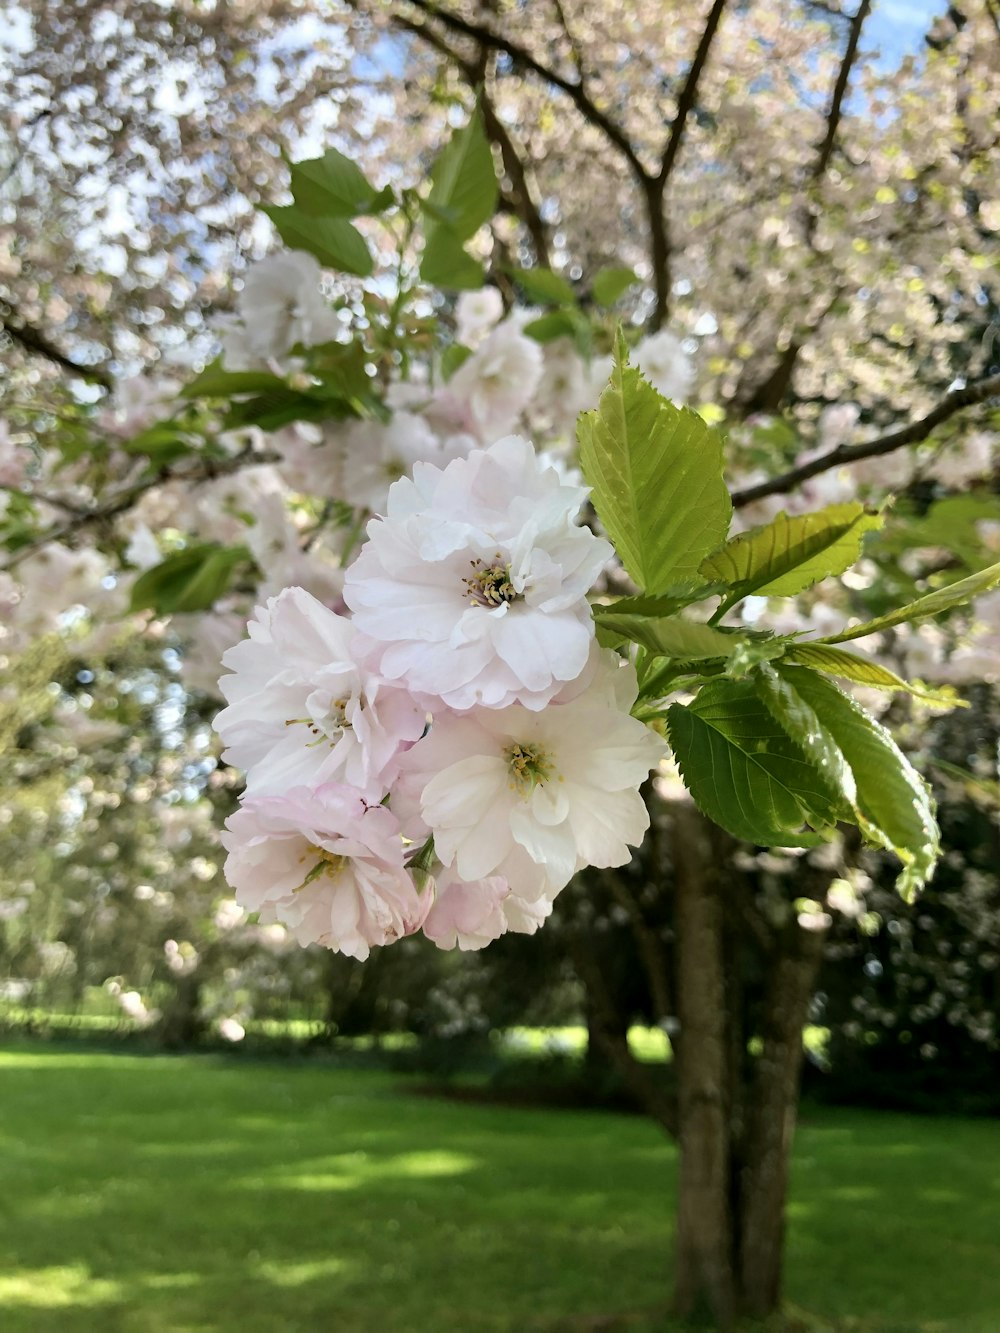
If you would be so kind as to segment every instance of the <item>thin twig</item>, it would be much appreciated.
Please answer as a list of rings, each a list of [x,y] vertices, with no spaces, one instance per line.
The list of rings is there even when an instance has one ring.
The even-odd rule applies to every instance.
[[[108,374],[97,367],[79,363],[58,348],[45,333],[32,325],[14,310],[0,319],[0,326],[12,340],[18,343],[29,353],[42,356],[69,373],[100,385],[110,391],[112,382]]]
[[[483,24],[475,23],[449,11],[430,0],[407,0],[407,2],[428,18],[439,22],[453,32],[475,40],[482,45],[503,53],[517,66],[528,71],[564,92],[571,100],[587,121],[599,128],[625,159],[639,182],[650,179],[650,175],[624,130],[606,113],[599,108],[581,83],[567,78],[540,61],[524,47]]]
[[[694,107],[699,82],[728,0],[715,0],[706,19],[704,28],[678,100],[676,113],[671,123],[669,135],[662,156],[658,179],[662,181],[668,180],[676,164],[688,119]]]
[[[481,77],[481,61],[474,64],[466,60],[426,23],[417,23],[401,15],[393,15],[397,26],[424,41],[440,54],[452,62],[478,96],[487,135],[500,149],[505,171],[511,182],[508,203],[513,212],[521,219],[531,238],[537,263],[546,268],[550,266],[546,227],[531,192],[524,163],[511,137],[497,114]],[[483,54],[488,54],[485,47],[480,49]]]
[[[72,537],[86,529],[107,522],[130,509],[148,491],[173,480],[198,483],[233,474],[249,466],[257,466],[281,461],[281,455],[273,451],[256,451],[247,449],[229,458],[200,460],[194,467],[181,468],[169,465],[160,468],[151,476],[124,489],[104,503],[88,509],[82,508],[64,523],[52,527],[30,542],[16,549],[0,567],[0,572],[12,569],[24,559],[51,542],[58,542]]]
[[[806,480],[837,467],[889,453],[907,445],[923,441],[941,424],[965,408],[979,404],[995,396],[1000,398],[1000,373],[952,391],[930,412],[906,426],[867,442],[856,445],[842,445],[765,482],[734,492],[732,498],[734,506],[738,508],[772,495],[787,493]]]

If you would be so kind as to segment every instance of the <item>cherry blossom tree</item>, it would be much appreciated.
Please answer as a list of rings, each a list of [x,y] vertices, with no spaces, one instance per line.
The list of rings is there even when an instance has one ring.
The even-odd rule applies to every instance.
[[[681,1143],[677,1308],[708,1307],[721,1325],[778,1303],[787,1169],[807,1015],[829,915],[853,851],[846,826],[900,858],[902,892],[916,893],[938,858],[937,830],[925,783],[886,730],[837,681],[930,708],[956,703],[948,687],[991,660],[990,588],[996,583],[993,400],[1000,388],[993,340],[996,146],[997,20],[990,1],[948,11],[919,56],[880,63],[864,44],[870,9],[804,4],[791,21],[767,5],[685,7],[664,25],[661,6],[535,6],[517,29],[504,9],[407,3],[354,7],[342,22],[348,48],[407,76],[389,80],[375,142],[370,112],[338,125],[341,147],[365,141],[365,172],[336,148],[290,167],[288,203],[263,207],[287,248],[248,272],[214,360],[181,388],[144,379],[89,407],[84,393],[53,395],[40,412],[18,390],[2,442],[5,653],[81,634],[96,652],[120,634],[171,636],[193,690],[212,689],[225,651],[219,734],[249,783],[226,834],[227,872],[241,905],[304,940],[359,957],[421,931],[439,947],[482,948],[503,933],[536,933],[576,872],[611,873],[645,855],[655,879],[669,857],[675,897],[674,982],[648,929],[643,957],[662,1020],[673,1020],[679,1097],[652,1107]],[[797,855],[830,889],[731,897],[720,848],[738,841]],[[73,329],[75,355],[18,315],[7,327],[18,347],[84,379],[105,373]],[[737,929],[753,942],[767,973],[752,1033],[731,965]],[[608,1044],[629,1078],[641,1078],[625,1041]],[[617,882],[639,931],[646,924],[623,871]],[[600,968],[580,959],[597,1007],[602,1003]]]

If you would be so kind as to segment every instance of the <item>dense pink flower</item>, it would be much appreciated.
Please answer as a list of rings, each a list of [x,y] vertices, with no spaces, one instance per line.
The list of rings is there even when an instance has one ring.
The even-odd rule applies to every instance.
[[[593,636],[593,623],[585,595],[612,554],[611,545],[574,523],[587,491],[564,483],[555,470],[540,463],[530,443],[512,435],[441,469],[417,463],[412,480],[401,480],[391,488],[386,517],[368,524],[368,541],[347,572],[343,594],[358,627],[381,645],[372,661],[383,676],[458,710],[482,705],[498,709],[517,701],[538,709],[585,668]]]
[[[350,621],[328,609],[301,588],[288,588],[259,608],[248,626],[249,637],[227,651],[221,660],[234,674],[223,676],[218,685],[229,706],[219,713],[214,724],[227,747],[223,758],[246,771],[248,792],[282,791],[299,784],[316,785],[334,779],[348,782],[377,803],[388,790],[399,748],[421,737],[427,715],[406,692],[385,684],[356,662],[356,632]]]
[[[369,804],[357,790],[333,782],[313,790],[296,787],[283,796],[250,797],[227,821],[222,840],[228,854],[224,871],[241,907],[261,913],[261,921],[285,924],[300,944],[315,943],[363,960],[373,947],[386,945],[421,928],[431,902],[430,890],[419,895],[404,864],[398,820],[383,806]]]
[[[493,877],[470,883],[458,879],[444,868],[436,878],[435,901],[424,922],[423,933],[442,949],[458,948],[464,951],[483,948],[507,931],[507,923],[503,908],[504,901],[510,896],[510,888],[505,879]]]
[[[435,874],[435,901],[424,923],[423,933],[442,949],[458,948],[464,951],[481,949],[506,932],[534,934],[552,911],[552,898],[548,896],[527,899],[514,892],[504,877],[490,876],[474,881],[460,880],[453,868],[441,867]]]

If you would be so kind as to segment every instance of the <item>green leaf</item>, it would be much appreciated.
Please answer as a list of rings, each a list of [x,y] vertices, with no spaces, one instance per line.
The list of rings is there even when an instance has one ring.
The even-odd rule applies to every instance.
[[[431,171],[432,189],[423,204],[425,244],[420,264],[421,277],[429,284],[452,289],[473,290],[481,286],[484,279],[482,266],[464,250],[463,245],[494,213],[498,196],[498,188],[491,151],[478,108],[464,127],[456,132],[438,157]]]
[[[765,596],[791,596],[803,591],[825,577],[842,572],[858,560],[863,534],[882,525],[881,516],[867,512],[862,504],[854,502],[828,507],[813,513],[790,517],[782,511],[772,522],[738,535],[702,562],[700,572],[707,578],[717,579],[730,585],[733,592],[724,600],[727,608],[750,594]]]
[[[576,305],[576,294],[569,280],[549,269],[540,267],[532,269],[507,269],[510,275],[531,301],[551,305],[572,307]]]
[[[592,489],[592,501],[628,573],[644,591],[655,594],[671,584],[694,579],[704,558],[725,538],[733,508],[722,475],[722,446],[719,437],[693,411],[674,407],[627,364],[627,347],[619,330],[611,381],[601,396],[598,409],[580,416],[578,427],[582,469]]]
[[[458,236],[452,229],[439,225],[428,231],[420,263],[421,277],[430,285],[450,290],[477,290],[483,285],[485,274],[481,263],[475,259],[464,249]]]
[[[910,896],[931,876],[940,852],[939,835],[931,792],[886,730],[830,680],[802,667],[779,667],[775,669],[813,711],[844,756],[853,773],[857,790],[856,803],[861,829],[871,841],[897,853],[904,866],[897,885],[903,896]]]
[[[704,686],[691,705],[672,704],[667,712],[670,743],[691,796],[705,814],[736,837],[764,846],[811,846],[822,840],[806,826],[823,826],[831,821],[824,815],[835,802],[828,783],[759,698],[753,683],[719,678]]]
[[[162,465],[198,450],[200,443],[199,439],[169,421],[151,426],[129,440],[122,442],[118,445],[125,453],[148,456],[155,463]]]
[[[601,270],[595,276],[592,286],[592,295],[596,303],[602,306],[611,306],[631,287],[640,281],[634,269],[625,267],[610,267]]]
[[[543,345],[562,337],[567,337],[573,340],[580,355],[589,360],[592,351],[593,331],[587,318],[576,308],[563,307],[530,321],[524,326],[523,331],[526,335]]]
[[[327,396],[311,393],[302,393],[283,386],[278,390],[230,403],[222,424],[223,430],[232,430],[254,425],[265,431],[275,431],[295,421],[313,421],[340,420],[360,415],[355,402],[340,396]]]
[[[742,679],[754,673],[761,665],[783,657],[790,641],[790,636],[761,633],[737,635],[734,640],[734,647],[726,665],[725,674],[733,679]]]
[[[573,337],[578,329],[572,312],[565,310],[559,310],[539,317],[525,324],[523,330],[526,335],[543,344],[565,336]]]
[[[453,343],[446,348],[442,354],[441,361],[441,372],[445,381],[449,380],[460,367],[472,354],[472,349],[460,343]]]
[[[300,211],[311,216],[324,216],[330,218],[345,218],[381,212],[395,200],[390,186],[377,191],[365,177],[356,164],[332,147],[320,157],[291,164],[291,192]]]
[[[222,358],[218,357],[180,391],[180,396],[189,399],[203,397],[228,397],[239,394],[261,392],[286,387],[286,381],[272,374],[261,371],[232,372],[224,369]]]
[[[150,608],[158,614],[201,611],[210,608],[228,588],[234,568],[249,558],[248,549],[242,546],[223,546],[217,543],[201,543],[176,553],[143,573],[133,585],[130,610],[134,612]]]
[[[733,650],[736,641],[733,633],[713,628],[700,622],[668,617],[657,618],[617,613],[613,608],[606,609],[594,607],[594,618],[599,638],[605,646],[615,646],[624,640],[639,644],[653,655],[691,659],[725,659]]]
[[[794,688],[791,682],[768,664],[761,664],[754,673],[753,684],[758,696],[774,719],[797,745],[819,774],[821,790],[829,796],[829,804],[824,808],[821,797],[819,806],[814,806],[830,824],[842,819],[857,820],[857,788],[853,773],[842,752],[813,709]]]
[[[901,504],[893,511],[892,520],[878,540],[876,552],[898,554],[914,548],[939,547],[961,560],[968,568],[975,569],[987,555],[979,523],[1000,521],[1000,496],[986,491],[978,491],[962,495],[952,495],[934,502],[921,517],[906,512]]]
[[[429,246],[436,225],[446,225],[460,242],[468,239],[494,214],[498,196],[498,187],[491,149],[477,108],[464,127],[457,131],[438,157],[431,171],[432,188],[426,202],[428,219],[425,234]],[[442,220],[435,222],[435,215]]]
[[[368,359],[364,345],[359,341],[352,341],[348,343],[330,342],[307,349],[310,369],[322,382],[304,391],[311,397],[356,399],[372,405],[378,400],[374,397],[375,379],[367,373]]]
[[[295,205],[282,207],[264,205],[259,209],[272,220],[285,243],[291,248],[305,251],[313,255],[323,266],[362,277],[368,276],[373,272],[374,264],[367,243],[355,227],[344,218],[312,216]]]
[[[834,675],[868,687],[905,692],[928,703],[945,707],[968,707],[968,703],[950,687],[934,689],[908,682],[887,668],[871,660],[823,643],[801,642],[789,647],[785,654],[786,662]]]
[[[822,644],[834,644],[848,641],[885,630],[899,624],[924,619],[970,603],[977,596],[1000,584],[1000,562],[909,603],[898,610],[815,641]]]
[[[725,590],[725,585],[694,582],[688,584],[678,584],[666,589],[656,596],[638,596],[622,597],[606,603],[594,603],[594,615],[609,613],[656,617],[669,616],[693,604],[704,600]]]

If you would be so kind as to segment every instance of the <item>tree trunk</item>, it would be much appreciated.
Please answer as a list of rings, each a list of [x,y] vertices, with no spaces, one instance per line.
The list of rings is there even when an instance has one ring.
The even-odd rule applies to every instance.
[[[803,1054],[802,1035],[822,956],[825,930],[804,930],[794,921],[781,937],[766,988],[761,1025],[763,1049],[754,1063],[747,1106],[747,1130],[742,1146],[739,1182],[739,1237],[738,1280],[740,1309],[751,1316],[762,1317],[775,1310],[780,1302],[788,1171],[796,1119]]]
[[[677,1225],[675,1308],[680,1316],[709,1312],[721,1329],[731,1328],[736,1308],[732,1211],[730,1201],[731,1172],[730,1063],[728,1058],[726,984],[724,961],[724,913],[708,826],[691,805],[680,805],[673,813],[673,859],[675,872],[679,1030],[677,1048],[679,1088],[678,1106],[680,1159]]]
[[[674,807],[672,849],[676,903],[676,965],[680,1030],[677,1044],[680,1167],[677,1222],[675,1306],[679,1315],[709,1314],[720,1329],[728,1329],[738,1314],[761,1318],[777,1310],[780,1299],[788,1175],[803,1055],[802,1035],[822,956],[824,931],[803,930],[794,919],[783,931],[775,930],[758,916],[756,933],[751,939],[734,908],[736,886],[727,883],[727,859],[718,834],[691,805]],[[758,967],[747,968],[755,957],[763,964],[763,994],[751,984]],[[762,1043],[759,1053],[751,1059],[747,1044],[752,1034]]]

